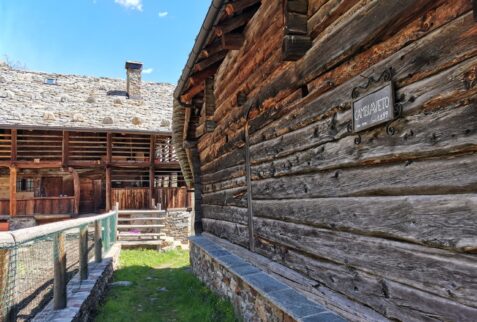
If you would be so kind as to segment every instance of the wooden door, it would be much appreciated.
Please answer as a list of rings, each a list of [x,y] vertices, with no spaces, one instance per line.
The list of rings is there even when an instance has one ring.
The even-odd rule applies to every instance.
[[[91,213],[95,212],[95,206],[94,197],[95,199],[94,193],[94,189],[93,180],[92,180],[88,178],[80,178],[80,203],[79,212],[82,213]]]

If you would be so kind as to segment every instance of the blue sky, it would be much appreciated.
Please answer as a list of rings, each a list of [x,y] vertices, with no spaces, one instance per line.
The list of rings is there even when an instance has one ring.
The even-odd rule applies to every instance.
[[[0,0],[0,60],[4,60],[6,54],[10,61],[23,63],[29,70],[121,78],[125,77],[124,64],[126,60],[135,60],[144,62],[144,80],[151,81],[176,83],[179,77],[211,1],[209,0]]]

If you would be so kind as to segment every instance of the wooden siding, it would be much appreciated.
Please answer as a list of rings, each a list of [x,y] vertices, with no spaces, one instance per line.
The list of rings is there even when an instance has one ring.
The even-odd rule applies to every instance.
[[[308,29],[314,43],[304,57],[295,62],[283,62],[281,56],[284,22],[281,1],[263,0],[260,8],[244,30],[245,40],[242,49],[229,52],[215,75],[215,130],[200,137],[198,143],[201,164],[203,225],[204,230],[242,246],[249,247],[245,159],[244,107],[236,103],[240,93],[248,98],[245,108],[252,106],[248,122],[250,138],[251,178],[255,251],[301,273],[314,282],[310,284],[296,280],[296,285],[323,301],[332,296],[336,310],[351,320],[360,320],[360,314],[370,308],[384,319],[407,321],[475,321],[477,316],[476,294],[477,244],[477,71],[477,28],[469,0],[444,1],[333,1],[309,0]],[[361,144],[355,144],[356,135],[347,130],[351,117],[352,88],[365,84],[368,76],[376,78],[387,68],[392,68],[397,99],[403,108],[403,116],[392,124],[397,133],[388,136],[384,125],[361,133]],[[351,308],[343,299],[356,301]]]

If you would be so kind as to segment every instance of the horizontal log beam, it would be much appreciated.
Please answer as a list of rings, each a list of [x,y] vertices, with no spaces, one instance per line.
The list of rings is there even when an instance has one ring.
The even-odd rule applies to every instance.
[[[261,2],[260,0],[239,0],[239,1],[232,3],[227,4],[225,7],[225,11],[228,16],[231,16],[245,9],[257,4]]]

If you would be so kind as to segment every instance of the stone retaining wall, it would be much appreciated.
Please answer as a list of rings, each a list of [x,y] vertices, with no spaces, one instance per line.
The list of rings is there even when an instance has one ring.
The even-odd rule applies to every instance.
[[[189,242],[189,238],[191,234],[191,225],[192,211],[179,209],[175,210],[168,210],[166,213],[166,218],[164,222],[165,227],[160,231],[166,232],[166,236],[172,238],[176,241],[183,245],[187,245]]]
[[[206,237],[200,236],[190,238],[190,256],[192,268],[195,275],[218,294],[231,300],[237,313],[246,321],[258,321],[289,322],[293,321],[314,322],[344,322],[345,320],[316,303],[310,300],[294,289],[272,277],[260,269],[248,263]]]

